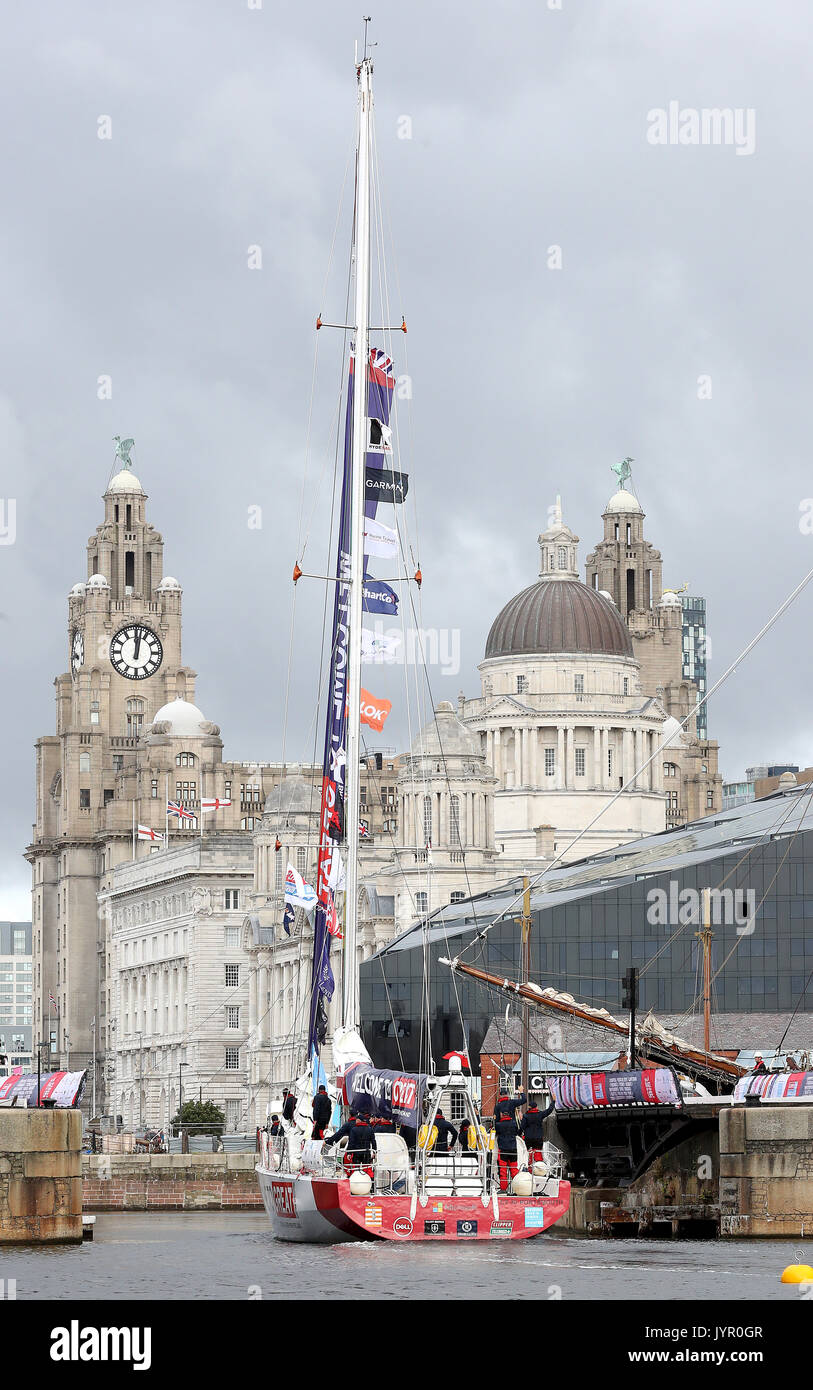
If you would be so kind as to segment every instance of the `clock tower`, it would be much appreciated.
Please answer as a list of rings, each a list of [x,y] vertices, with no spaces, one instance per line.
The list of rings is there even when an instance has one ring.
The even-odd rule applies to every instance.
[[[156,825],[156,768],[143,768],[138,741],[159,710],[173,700],[193,702],[195,673],[181,663],[181,586],[163,573],[163,539],[146,518],[147,494],[130,466],[128,440],[116,450],[123,467],[112,478],[104,494],[105,518],[87,544],[87,580],[75,584],[68,597],[65,672],[56,678],[56,732],[37,741],[36,814],[33,839],[25,854],[32,866],[33,1015],[37,1041],[51,1043],[43,1053],[43,1067],[80,1069],[90,1065],[112,1025],[108,999],[109,946],[103,893],[114,865],[132,857],[132,822]],[[220,745],[216,726],[209,726],[213,744]],[[98,1096],[104,1093],[103,1078],[98,1077]],[[138,854],[149,853],[149,845],[138,845]]]

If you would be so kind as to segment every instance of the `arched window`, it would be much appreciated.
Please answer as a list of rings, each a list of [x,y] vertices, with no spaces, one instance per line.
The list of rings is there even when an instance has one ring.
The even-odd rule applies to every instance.
[[[131,737],[138,737],[142,729],[144,718],[144,701],[140,699],[128,699],[125,704],[126,722],[127,735]]]
[[[80,752],[79,757],[79,773],[90,773],[91,769],[91,758],[89,752]]]
[[[560,546],[557,549],[557,562],[559,570],[567,570],[567,551],[566,547]]]
[[[672,762],[666,762],[663,766],[664,777],[677,777],[677,765]]]
[[[430,846],[432,842],[432,797],[427,795],[423,799],[423,821],[424,843],[426,846]]]
[[[252,816],[242,817],[240,824],[240,828],[243,830],[254,830],[255,818]]]
[[[183,767],[194,767],[196,763],[196,755],[190,752],[182,752],[176,755],[176,766]]]

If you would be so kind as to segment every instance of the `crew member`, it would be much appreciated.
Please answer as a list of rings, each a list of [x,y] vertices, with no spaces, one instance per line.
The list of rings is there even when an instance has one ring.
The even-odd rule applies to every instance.
[[[457,1131],[453,1125],[445,1119],[442,1109],[438,1108],[434,1121],[438,1132],[435,1147],[435,1152],[447,1152],[455,1143],[458,1136]]]
[[[360,1113],[351,1114],[351,1118],[324,1142],[326,1148],[347,1136],[348,1142],[343,1161],[346,1169],[361,1167],[373,1178],[372,1162],[376,1144],[375,1132],[369,1122],[368,1117]]]
[[[268,1137],[276,1137],[284,1132],[279,1117],[280,1116],[276,1113],[271,1114],[271,1121],[267,1128]]]
[[[394,1121],[390,1117],[380,1116],[373,1119],[372,1123],[376,1133],[395,1133],[396,1129]]]
[[[519,1126],[513,1114],[502,1112],[495,1120],[495,1131],[498,1150],[499,1183],[501,1191],[507,1191],[509,1173],[512,1179],[516,1174],[518,1169],[517,1148],[517,1136],[519,1132]]]
[[[501,1118],[508,1116],[514,1118],[518,1108],[525,1103],[526,1097],[524,1093],[520,1093],[519,1097],[510,1098],[506,1089],[500,1091],[498,1099],[494,1112],[494,1118],[495,1126]]]
[[[536,1097],[532,1095],[527,1109],[520,1123],[519,1128],[528,1150],[529,1164],[542,1160],[543,1156],[544,1130],[544,1120],[555,1110],[555,1103],[551,1102],[543,1111],[538,1108]]]
[[[462,1152],[476,1151],[476,1140],[473,1148],[469,1142],[469,1137],[470,1131],[473,1127],[469,1119],[465,1118],[461,1124],[458,1136]]]
[[[332,1104],[325,1085],[320,1085],[312,1103],[312,1113],[313,1117],[312,1138],[316,1140],[323,1140],[325,1136],[325,1130],[330,1121],[332,1110]]]
[[[296,1097],[286,1086],[282,1093],[283,1097],[282,1118],[287,1122],[292,1124],[294,1121],[294,1117],[296,1106]]]
[[[762,1054],[758,1052],[755,1055],[755,1064],[753,1070],[754,1073],[765,1073],[767,1070]]]

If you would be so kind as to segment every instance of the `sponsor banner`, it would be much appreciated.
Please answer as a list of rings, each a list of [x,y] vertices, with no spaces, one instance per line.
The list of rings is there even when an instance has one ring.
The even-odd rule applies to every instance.
[[[761,1073],[749,1075],[742,1078],[736,1084],[733,1095],[735,1100],[740,1100],[751,1094],[773,1099],[790,1099],[798,1097],[813,1096],[813,1071],[784,1073]]]
[[[524,1223],[526,1228],[543,1228],[545,1224],[545,1207],[526,1207],[524,1211]]]
[[[408,1217],[399,1217],[393,1223],[393,1232],[397,1235],[404,1237],[410,1236],[413,1232],[413,1223]]]
[[[586,1109],[634,1104],[663,1105],[680,1105],[682,1101],[678,1080],[672,1068],[665,1067],[640,1070],[593,1073],[576,1073],[564,1076],[549,1076],[547,1082],[557,1110]]]
[[[382,1070],[363,1063],[357,1063],[344,1076],[345,1093],[348,1105],[352,1110],[385,1118],[417,1128],[419,1124],[425,1079],[425,1074],[407,1074],[392,1070]]]
[[[478,1234],[478,1220],[462,1219],[457,1221],[457,1236],[460,1238],[476,1238]]]
[[[42,1100],[57,1108],[73,1108],[81,1102],[87,1075],[87,1071],[73,1072],[60,1072],[42,1072],[40,1096]],[[0,1099],[9,1099],[13,1097],[25,1100],[28,1107],[35,1108],[37,1104],[37,1073],[22,1073],[18,1071],[7,1078],[0,1079]]]
[[[496,1222],[491,1222],[490,1231],[492,1237],[501,1238],[507,1238],[511,1236],[513,1229],[513,1221],[500,1221]]]
[[[424,1220],[424,1235],[444,1235],[446,1230],[446,1224],[445,1220]]]
[[[381,468],[373,468],[367,467],[365,481],[365,498],[393,504],[403,502],[408,492],[408,474]]]
[[[397,617],[399,601],[398,596],[391,586],[383,581],[371,578],[368,574],[363,581],[363,592],[362,609],[364,613],[373,614],[389,614]]]

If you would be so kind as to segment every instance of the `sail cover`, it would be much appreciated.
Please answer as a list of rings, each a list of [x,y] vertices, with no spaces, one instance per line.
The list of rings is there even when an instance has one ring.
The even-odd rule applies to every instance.
[[[308,1040],[309,1055],[324,1042],[327,1031],[327,1005],[332,998],[335,985],[330,960],[331,889],[329,879],[334,843],[344,838],[347,746],[346,729],[350,595],[350,539],[353,388],[355,359],[351,348],[336,572],[337,580],[334,606],[320,810],[315,919]],[[366,454],[367,469],[379,468],[391,457],[378,442],[387,436],[394,378],[392,360],[380,349],[370,348],[368,366],[367,419],[379,422],[380,429],[375,432],[374,451]],[[365,516],[374,517],[377,501],[365,502]]]
[[[352,1111],[388,1119],[417,1129],[420,1122],[426,1074],[413,1074],[377,1068],[361,1063],[351,1065],[343,1077],[346,1101]]]
[[[683,1101],[675,1072],[670,1068],[647,1069],[551,1076],[546,1079],[557,1111],[590,1109],[635,1104],[661,1104],[680,1105]]]

